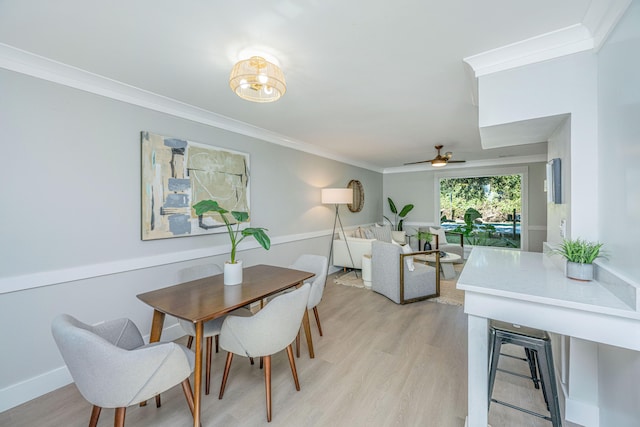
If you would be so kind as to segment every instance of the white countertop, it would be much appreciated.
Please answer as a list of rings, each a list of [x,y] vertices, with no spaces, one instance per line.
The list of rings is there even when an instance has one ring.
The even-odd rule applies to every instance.
[[[533,302],[633,319],[640,319],[640,313],[616,296],[605,286],[597,281],[583,282],[566,278],[563,272],[544,254],[503,249],[475,247],[466,262],[457,284],[457,288],[470,292],[512,298],[517,300]]]

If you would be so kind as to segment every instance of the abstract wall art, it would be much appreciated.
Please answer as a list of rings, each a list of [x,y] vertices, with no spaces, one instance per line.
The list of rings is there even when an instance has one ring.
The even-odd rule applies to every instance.
[[[202,200],[210,199],[216,201],[225,209],[248,212],[250,217],[249,154],[181,139],[163,136],[144,131],[141,133],[142,173],[142,240],[148,240],[225,232],[224,223],[218,214],[211,213],[201,217],[196,217],[191,206]],[[248,222],[241,224],[241,228],[250,226]],[[230,220],[235,220],[229,215]]]

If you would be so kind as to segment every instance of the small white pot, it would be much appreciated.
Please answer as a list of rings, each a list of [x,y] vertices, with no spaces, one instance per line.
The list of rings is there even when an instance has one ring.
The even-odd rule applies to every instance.
[[[234,264],[227,261],[224,265],[224,285],[234,285],[241,284],[243,279],[243,270],[242,261],[238,261]]]
[[[594,271],[593,264],[587,264],[571,262],[567,261],[566,266],[566,276],[569,278],[582,281],[589,281],[593,280],[594,276]]]

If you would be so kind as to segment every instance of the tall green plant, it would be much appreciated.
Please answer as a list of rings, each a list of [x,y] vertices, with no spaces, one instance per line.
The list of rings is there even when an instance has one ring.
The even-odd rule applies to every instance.
[[[216,212],[222,217],[229,235],[232,247],[230,257],[230,263],[236,264],[236,251],[238,244],[248,236],[253,236],[256,240],[265,250],[269,250],[270,246],[270,239],[266,233],[267,229],[263,228],[247,228],[240,230],[240,223],[247,221],[249,217],[247,212],[231,211],[231,215],[237,220],[235,231],[232,227],[226,215],[229,211],[221,207],[216,201],[210,200],[203,200],[193,206],[195,213],[199,216],[207,212]]]
[[[399,231],[403,231],[403,223],[404,219],[410,211],[414,208],[414,204],[406,204],[399,213],[395,204],[391,198],[388,198],[389,207],[391,212],[395,215],[395,222],[392,222],[388,217],[384,216],[385,219],[387,219],[395,230]]]

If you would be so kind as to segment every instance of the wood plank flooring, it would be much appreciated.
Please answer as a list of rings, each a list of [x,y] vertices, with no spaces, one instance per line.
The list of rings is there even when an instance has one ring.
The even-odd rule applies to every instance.
[[[462,307],[426,301],[400,306],[371,291],[334,284],[330,275],[319,310],[325,337],[319,337],[313,318],[311,319],[316,358],[310,360],[303,335],[301,358],[296,360],[302,390],[296,393],[285,351],[275,355],[272,362],[273,421],[268,425],[266,421],[263,371],[242,357],[235,357],[223,401],[217,398],[225,356],[224,352],[214,355],[211,394],[203,397],[202,426],[410,426],[463,427],[467,409],[467,323]],[[91,407],[72,384],[0,414],[0,426],[23,427],[85,427],[88,423]],[[162,394],[163,406],[156,410],[154,403],[144,407],[132,406],[127,409],[126,426],[191,426],[192,420],[180,385]],[[533,388],[531,381],[498,372],[495,396],[538,411],[545,411],[542,394]],[[494,404],[491,408],[489,420],[493,427],[506,426],[549,427],[549,422]],[[98,426],[113,426],[113,410],[103,409]],[[527,374],[526,363],[504,359],[505,367]]]

